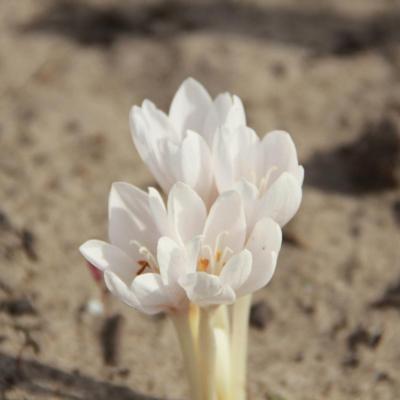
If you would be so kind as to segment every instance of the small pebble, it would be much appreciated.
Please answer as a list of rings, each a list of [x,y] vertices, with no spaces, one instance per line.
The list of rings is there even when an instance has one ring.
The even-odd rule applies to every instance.
[[[102,302],[97,299],[93,299],[89,300],[86,306],[86,309],[89,314],[97,316],[102,315],[104,312],[104,307],[102,303]]]

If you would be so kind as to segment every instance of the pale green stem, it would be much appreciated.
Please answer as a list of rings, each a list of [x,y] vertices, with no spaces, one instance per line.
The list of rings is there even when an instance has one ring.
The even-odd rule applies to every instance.
[[[180,345],[184,363],[184,366],[187,374],[192,400],[203,400],[201,396],[201,384],[199,380],[199,369],[198,348],[193,337],[194,331],[193,333],[190,319],[191,315],[189,311],[187,312],[177,313],[171,314],[171,319],[174,324]]]
[[[201,400],[216,400],[216,387],[215,383],[216,361],[216,351],[215,336],[211,320],[215,310],[210,308],[200,308],[199,333],[198,343],[199,345],[199,364],[201,379]]]
[[[238,299],[232,307],[232,326],[231,349],[231,357],[232,363],[231,374],[231,400],[246,400],[246,384],[247,362],[248,325],[251,302],[251,294]]]

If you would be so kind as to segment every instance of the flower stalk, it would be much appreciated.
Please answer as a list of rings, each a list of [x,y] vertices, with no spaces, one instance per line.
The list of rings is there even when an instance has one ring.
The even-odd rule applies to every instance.
[[[192,400],[246,400],[246,363],[247,351],[248,319],[251,300],[251,296],[245,296],[238,300],[229,311],[226,305],[200,308],[193,305],[186,312],[170,314],[173,321],[182,352],[184,364],[187,375]]]

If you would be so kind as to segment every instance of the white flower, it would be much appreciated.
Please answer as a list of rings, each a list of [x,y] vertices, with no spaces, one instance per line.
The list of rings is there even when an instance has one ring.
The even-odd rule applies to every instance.
[[[215,136],[214,149],[214,170],[217,188],[219,192],[232,189],[238,190],[242,197],[245,209],[248,229],[251,229],[258,220],[265,217],[270,217],[283,226],[294,216],[298,209],[302,198],[302,186],[304,175],[304,168],[299,165],[295,146],[289,134],[282,131],[273,131],[269,133],[261,140],[252,129],[243,126],[234,128],[220,128]]]
[[[110,291],[127,304],[145,313],[151,314],[159,312],[186,309],[189,299],[202,306],[214,304],[232,303],[236,298],[252,292],[265,285],[271,278],[276,265],[276,260],[281,244],[281,232],[279,226],[267,217],[258,222],[247,240],[245,216],[241,198],[235,190],[221,194],[212,206],[208,215],[205,204],[193,189],[182,183],[175,184],[169,193],[167,208],[156,190],[150,189],[148,194],[126,183],[115,183],[112,188],[109,201],[109,243],[92,239],[81,246],[81,252],[89,262],[104,272],[105,282]]]
[[[213,101],[205,88],[199,82],[189,77],[180,86],[172,101],[168,116],[160,110],[149,100],[144,100],[141,107],[134,106],[130,113],[130,123],[133,140],[140,155],[165,193],[168,193],[173,184],[179,181],[186,183],[198,193],[208,205],[215,196],[215,187],[213,174],[211,149],[216,130],[221,126],[234,127],[246,125],[245,113],[240,99],[227,93],[220,94]]]
[[[228,93],[221,94],[213,101],[204,87],[194,79],[190,78],[183,82],[174,97],[167,115],[148,100],[143,101],[142,107],[133,106],[130,115],[130,122],[133,139],[139,153],[166,194],[176,182],[181,181],[193,188],[205,202],[208,208],[218,194],[227,190],[236,189],[242,194],[248,220],[247,229],[249,233],[257,220],[264,217],[271,217],[283,227],[297,212],[301,201],[304,170],[298,163],[296,148],[288,133],[281,131],[273,131],[260,140],[254,131],[246,126],[246,118],[241,99]]]
[[[111,244],[97,240],[90,240],[80,247],[83,256],[92,264],[104,272],[104,278],[108,289],[125,303],[145,313],[150,314],[187,307],[187,301],[185,293],[176,281],[183,274],[195,270],[196,266],[190,263],[196,258],[190,255],[198,242],[196,238],[185,247],[178,245],[171,237],[162,236],[162,232],[170,233],[174,227],[174,237],[181,243],[187,232],[179,230],[182,226],[180,219],[176,214],[180,212],[179,207],[182,203],[177,190],[172,190],[169,197],[169,202],[175,205],[169,209],[168,219],[162,221],[157,218],[158,207],[161,202],[164,213],[165,207],[158,192],[152,189],[149,194],[129,184],[120,182],[113,184],[109,199],[109,237]],[[198,229],[202,228],[201,214],[202,210],[196,210],[196,217],[201,224]],[[190,225],[195,227],[196,221],[189,217]],[[183,218],[189,218],[184,212],[179,215]],[[192,196],[198,197],[195,192],[191,191]],[[175,226],[174,220],[178,222]]]

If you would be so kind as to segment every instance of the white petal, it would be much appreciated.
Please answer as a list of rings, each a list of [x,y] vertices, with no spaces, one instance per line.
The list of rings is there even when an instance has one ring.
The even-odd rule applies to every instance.
[[[131,242],[135,240],[145,246],[152,252],[154,252],[159,235],[158,230],[153,218],[149,205],[148,194],[134,186],[123,182],[113,183],[109,198],[109,235],[111,243],[116,245],[121,248],[128,254],[136,255],[136,248]]]
[[[282,233],[278,224],[269,218],[264,218],[257,223],[252,232],[245,247],[252,253],[253,260],[251,272],[245,284],[241,287],[239,291],[241,295],[247,294],[255,291],[266,285],[272,277],[275,270],[277,257],[282,243]]]
[[[208,274],[204,272],[194,272],[196,273],[188,274],[180,279],[180,283],[185,290],[190,300],[194,303],[203,306],[222,304],[230,304],[234,302],[235,298],[235,292],[228,286],[223,286],[220,280],[217,276]]]
[[[246,125],[246,119],[243,105],[239,97],[233,96],[229,93],[222,93],[217,96],[214,101],[214,106],[210,108],[210,110],[206,118],[203,131],[203,136],[211,148],[214,136],[218,128],[224,125],[228,127],[233,128]]]
[[[231,189],[236,179],[236,171],[234,161],[236,160],[230,144],[230,133],[227,128],[219,128],[215,134],[213,145],[213,160],[215,179],[217,188],[220,193]]]
[[[179,182],[174,185],[169,194],[168,201],[168,213],[170,221],[170,225],[175,231],[178,239],[184,244],[198,235],[202,233],[207,213],[204,203],[196,192],[187,185],[181,182]]]
[[[202,236],[197,236],[191,240],[187,243],[185,247],[186,251],[186,256],[188,261],[186,271],[187,269],[187,273],[194,272],[197,270],[198,261],[201,249],[201,246],[203,238]]]
[[[225,127],[216,132],[213,150],[215,175],[217,187],[220,192],[232,189],[235,183],[239,180],[244,178],[250,181],[256,181],[257,177],[257,154],[259,151],[259,139],[253,129],[243,126],[232,128]]]
[[[263,138],[260,148],[261,164],[261,176],[263,176],[272,168],[274,168],[269,178],[271,184],[279,177],[282,172],[288,172],[297,177],[298,173],[298,161],[296,148],[288,132],[281,131],[272,131]]]
[[[215,98],[213,106],[210,109],[205,121],[203,131],[203,137],[211,148],[213,142],[215,133],[225,122],[228,114],[232,107],[232,96],[228,93],[221,93]]]
[[[151,186],[148,190],[148,197],[149,205],[153,219],[156,225],[161,236],[168,236],[172,235],[172,232],[166,208],[163,200],[159,192]]]
[[[119,248],[108,243],[98,240],[89,240],[80,246],[80,251],[87,261],[102,271],[110,270],[119,276],[119,278],[127,284],[131,283],[136,275],[138,268],[137,262],[141,256],[137,253],[137,258],[131,258]]]
[[[186,257],[186,253],[185,249],[180,246],[173,240],[167,237],[163,237],[158,241],[157,252],[157,258],[161,276],[164,284],[167,285],[172,284],[176,284],[181,276],[184,276],[188,271],[188,261]]]
[[[235,291],[241,287],[248,278],[250,274],[252,267],[252,256],[251,252],[247,250],[243,250],[242,252],[231,257],[222,270],[220,276],[221,283],[224,285],[228,285]]]
[[[304,177],[304,170],[303,166],[299,166],[298,168],[296,177],[297,177],[300,187],[301,186],[303,185]]]
[[[142,105],[142,109],[145,117],[149,124],[150,130],[152,136],[158,138],[162,138],[166,137],[179,142],[180,137],[173,127],[167,115],[162,111],[158,109],[152,102],[148,100],[144,100]]]
[[[153,314],[162,311],[166,311],[169,307],[173,306],[173,302],[171,300],[160,275],[155,273],[146,273],[139,276],[132,282],[131,289],[139,301],[141,306],[146,313]]]
[[[190,186],[207,202],[210,200],[210,196],[213,188],[213,180],[212,159],[210,150],[203,137],[192,131],[188,131],[182,143],[181,150],[181,160],[182,180]]]
[[[188,78],[182,83],[174,97],[170,106],[169,117],[177,132],[179,132],[181,135],[189,129],[196,131],[200,133],[203,127],[204,121],[212,104],[212,100],[206,89],[198,82],[192,78]]]
[[[143,109],[135,106],[131,109],[130,116],[130,124],[132,137],[137,150],[141,158],[146,164],[157,181],[164,190],[168,190],[171,179],[169,171],[164,165],[165,162],[160,151],[160,141],[170,139],[174,135],[167,132],[170,132],[170,128],[166,126],[164,128],[158,123],[154,123],[153,119],[149,117],[149,113],[148,109],[152,107],[147,104],[147,107],[143,106]],[[166,117],[165,115],[164,122]]]
[[[183,180],[182,161],[181,163],[182,155],[182,143],[177,143],[168,139],[158,141],[158,145],[160,156],[163,160],[163,167],[167,176],[170,177],[169,184],[169,189],[165,190],[163,187],[165,193],[169,193],[168,192],[175,182]]]
[[[223,193],[219,196],[211,208],[205,224],[204,235],[204,243],[209,245],[213,250],[216,244],[217,238],[222,232],[224,232],[221,245],[223,247],[228,246],[234,253],[240,251],[243,247],[246,231],[246,225],[243,207],[240,196],[237,192],[233,191]],[[224,250],[222,248],[217,250]]]
[[[252,227],[254,219],[254,211],[258,197],[259,192],[256,186],[244,179],[242,179],[234,185],[234,189],[238,192],[242,200],[243,205],[246,218],[247,234]]]
[[[269,217],[275,220],[282,228],[296,213],[300,205],[302,196],[302,190],[296,178],[289,173],[283,173],[272,185],[263,196],[259,199],[256,214],[256,220],[265,217]]]
[[[245,126],[240,126],[235,129],[231,129],[235,138],[234,140],[236,144],[235,159],[234,163],[236,164],[236,177],[235,181],[244,178],[250,181],[254,181],[257,173],[257,152],[259,151],[260,141],[255,131],[252,129]]]
[[[232,105],[227,114],[224,123],[229,126],[232,127],[246,126],[246,117],[245,112],[242,101],[239,97],[234,95],[233,98]]]
[[[134,294],[129,288],[126,283],[121,280],[115,273],[107,269],[104,274],[104,279],[107,287],[113,295],[119,299],[126,304],[139,310],[139,311],[143,311],[138,300]]]

